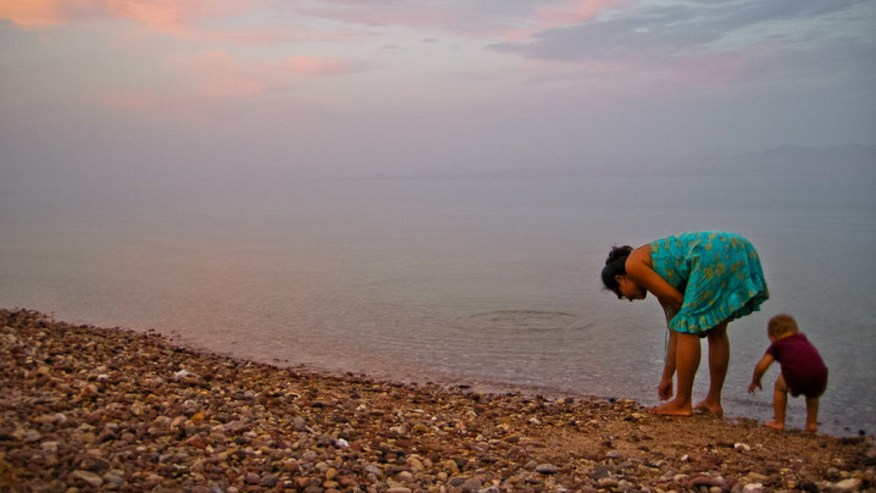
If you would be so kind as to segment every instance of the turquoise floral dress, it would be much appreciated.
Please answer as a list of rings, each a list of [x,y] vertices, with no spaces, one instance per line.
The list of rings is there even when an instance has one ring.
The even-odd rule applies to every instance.
[[[658,239],[649,244],[653,270],[684,295],[683,306],[668,323],[669,328],[678,332],[691,333],[705,336],[708,331],[722,322],[736,319],[758,310],[761,304],[770,298],[757,251],[747,239],[735,233],[719,232],[694,232]]]

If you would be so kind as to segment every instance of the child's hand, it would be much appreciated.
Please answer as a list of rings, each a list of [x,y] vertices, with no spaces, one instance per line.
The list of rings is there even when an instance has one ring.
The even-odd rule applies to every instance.
[[[748,392],[752,394],[754,393],[756,388],[762,390],[761,382],[757,381],[759,382],[752,381],[754,382],[751,382],[748,388]]]

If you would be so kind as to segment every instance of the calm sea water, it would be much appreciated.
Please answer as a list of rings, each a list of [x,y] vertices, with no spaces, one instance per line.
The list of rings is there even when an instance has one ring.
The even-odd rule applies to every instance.
[[[0,306],[34,308],[71,322],[159,330],[184,343],[213,351],[282,364],[299,364],[397,379],[534,388],[542,392],[633,398],[654,405],[664,350],[665,328],[657,302],[623,303],[602,289],[598,275],[609,248],[617,244],[638,245],[667,234],[702,229],[731,230],[749,237],[760,252],[772,296],[760,312],[730,324],[731,364],[725,390],[725,409],[730,416],[771,417],[771,384],[779,370],[774,367],[764,379],[766,391],[750,396],[745,392],[754,365],[767,346],[766,319],[778,312],[792,313],[831,367],[830,383],[821,405],[822,430],[833,434],[876,433],[876,335],[876,264],[869,253],[876,240],[875,172],[857,174],[780,175],[597,173],[550,178],[364,180],[185,184],[152,182],[134,185],[48,186],[4,191],[0,200]],[[789,427],[803,426],[803,401],[790,401]],[[703,396],[708,379],[704,356],[695,390]]]

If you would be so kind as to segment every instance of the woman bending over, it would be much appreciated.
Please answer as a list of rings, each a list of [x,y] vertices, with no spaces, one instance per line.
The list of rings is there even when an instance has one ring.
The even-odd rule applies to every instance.
[[[721,394],[728,367],[730,350],[727,328],[729,322],[758,310],[761,304],[770,298],[757,251],[747,239],[738,234],[725,232],[691,232],[656,240],[634,249],[629,246],[613,248],[602,271],[603,284],[621,299],[644,300],[649,292],[657,298],[666,315],[669,332],[669,340],[663,373],[658,388],[658,396],[662,401],[673,397],[673,375],[678,372],[678,383],[674,399],[650,410],[657,415],[690,416],[695,409],[722,414]],[[700,338],[708,338],[710,386],[706,398],[694,407],[692,403],[692,388],[700,360]]]

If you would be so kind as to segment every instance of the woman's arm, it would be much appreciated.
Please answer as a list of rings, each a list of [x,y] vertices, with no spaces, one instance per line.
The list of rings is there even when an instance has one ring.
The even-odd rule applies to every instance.
[[[667,350],[664,364],[664,368],[661,380],[658,386],[658,395],[661,400],[669,399],[673,394],[673,379],[676,369],[676,352],[677,334],[675,331],[667,329],[669,333],[669,337],[667,345]]]
[[[684,300],[683,294],[676,289],[655,272],[652,268],[649,245],[643,245],[632,252],[627,259],[625,266],[627,274],[631,278],[645,289],[653,294],[665,308],[669,307],[676,313],[680,310]]]

